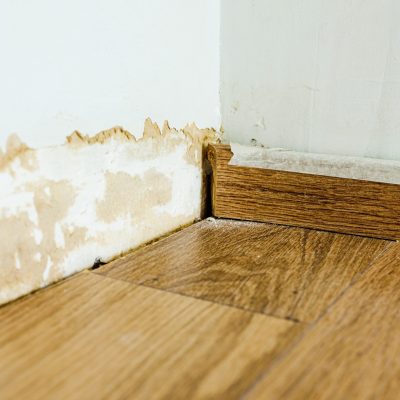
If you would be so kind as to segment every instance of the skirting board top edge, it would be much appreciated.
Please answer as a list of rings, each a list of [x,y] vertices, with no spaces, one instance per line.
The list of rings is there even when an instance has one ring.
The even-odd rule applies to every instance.
[[[233,154],[229,164],[246,167],[251,167],[310,174],[343,178],[395,184],[400,184],[400,161],[346,156],[333,155],[316,153],[297,152],[283,149],[256,147],[257,146],[246,146],[236,143],[231,143],[230,147]]]

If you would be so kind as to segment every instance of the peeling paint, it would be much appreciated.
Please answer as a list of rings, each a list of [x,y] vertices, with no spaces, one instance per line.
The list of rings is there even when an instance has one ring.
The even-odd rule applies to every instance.
[[[200,130],[193,123],[180,130],[170,128],[166,122],[162,129],[148,119],[145,123],[144,137],[137,139],[130,133],[119,127],[104,131],[90,138],[76,131],[70,135],[64,145],[34,150],[24,145],[14,135],[9,139],[5,153],[0,153],[0,287],[0,304],[11,300],[93,265],[96,259],[108,261],[131,249],[199,218],[201,214],[204,175],[203,166],[204,148],[208,142],[217,140],[217,134],[213,129]]]

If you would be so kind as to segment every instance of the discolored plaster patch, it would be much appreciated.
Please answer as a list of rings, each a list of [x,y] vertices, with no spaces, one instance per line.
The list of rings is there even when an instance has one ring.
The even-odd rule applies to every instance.
[[[31,149],[19,139],[19,137],[15,134],[13,134],[8,137],[6,144],[6,149],[5,153],[0,149],[0,171],[1,171],[11,166],[12,162],[16,160],[21,167],[28,170],[32,170],[37,168],[37,161],[35,155],[35,151]],[[9,172],[13,174],[12,168]]]
[[[27,213],[20,213],[19,215],[0,219],[0,252],[1,256],[0,279],[1,286],[0,295],[0,304],[15,296],[26,292],[26,287],[30,286],[37,287],[40,285],[40,276],[41,265],[40,261],[36,261],[31,255],[37,251],[37,247],[32,232],[34,225],[30,220]]]
[[[59,248],[57,241],[60,233],[56,230],[61,228],[60,223],[66,216],[70,208],[74,203],[76,192],[72,184],[65,180],[57,182],[46,180],[37,184],[32,187],[34,195],[34,203],[38,216],[38,228],[42,233],[43,238],[40,243],[38,251],[45,256],[41,257],[42,268],[37,270],[41,275],[41,286],[44,286],[49,280],[54,281],[61,277],[61,273],[59,269],[60,261],[62,261],[63,253],[72,249],[70,248]]]
[[[209,142],[218,140],[216,132],[211,129],[200,130],[193,124],[179,130],[171,128],[165,122],[162,130],[148,118],[145,123],[144,135],[137,139],[130,133],[119,127],[104,131],[90,138],[76,131],[68,137],[66,145],[34,150],[25,145],[15,136],[9,139],[5,153],[0,153],[0,304],[8,301],[93,265],[96,259],[107,261],[133,248],[192,222],[201,216],[205,174],[203,168],[203,156],[205,147]]]
[[[27,190],[33,192],[33,202],[36,213],[36,221],[32,221],[31,216],[24,212],[8,217],[0,219],[0,252],[1,256],[0,267],[0,303],[5,302],[12,292],[14,297],[26,293],[26,287],[38,288],[45,285],[50,281],[55,281],[63,276],[59,266],[66,252],[70,251],[82,242],[82,236],[79,237],[79,242],[70,239],[61,249],[57,244],[57,235],[56,228],[61,229],[59,223],[66,215],[75,198],[75,192],[71,184],[65,181],[55,182],[45,180],[39,183],[25,185]]]
[[[97,214],[98,218],[108,223],[120,218],[130,218],[134,221],[145,218],[149,212],[152,212],[155,206],[162,206],[172,199],[172,182],[168,177],[154,169],[144,172],[143,177],[137,176],[132,176],[124,172],[112,173],[106,172],[105,176],[106,186],[104,198],[97,204]]]

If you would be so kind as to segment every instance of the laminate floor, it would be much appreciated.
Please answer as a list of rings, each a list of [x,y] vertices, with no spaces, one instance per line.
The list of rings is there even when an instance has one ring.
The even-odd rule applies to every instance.
[[[0,399],[223,399],[240,398],[283,399],[398,399],[400,385],[400,244],[382,240],[266,224],[213,219],[209,218],[95,270],[86,271],[0,308]]]

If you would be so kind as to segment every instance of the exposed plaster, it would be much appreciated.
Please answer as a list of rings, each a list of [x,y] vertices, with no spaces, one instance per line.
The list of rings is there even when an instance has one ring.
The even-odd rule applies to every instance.
[[[108,261],[133,248],[196,220],[201,217],[204,176],[203,161],[204,145],[217,139],[217,133],[211,129],[198,129],[193,123],[180,130],[170,128],[166,122],[161,130],[148,119],[145,124],[143,137],[138,139],[128,132],[118,127],[100,133],[90,138],[76,131],[69,136],[65,145],[40,149],[30,149],[13,136],[8,141],[5,153],[0,153],[0,304],[11,300],[93,265],[97,260]]]

